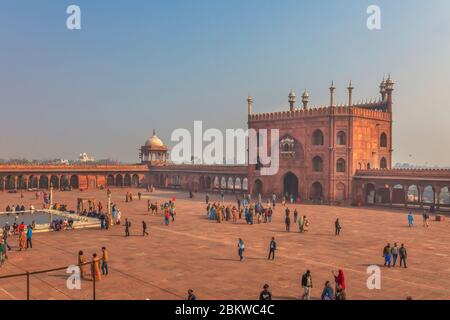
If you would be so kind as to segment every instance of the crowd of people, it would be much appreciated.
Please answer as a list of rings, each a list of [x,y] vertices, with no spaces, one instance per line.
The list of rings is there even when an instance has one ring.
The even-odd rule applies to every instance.
[[[18,250],[20,251],[30,249],[32,249],[32,243],[33,231],[35,227],[35,224],[33,220],[33,224],[27,225],[23,222],[18,225],[16,221],[11,227],[8,222],[3,226],[1,235],[0,240],[0,266],[3,265],[7,258],[7,251],[11,251],[12,249],[9,242],[9,238],[16,238],[18,242]]]
[[[81,249],[78,253],[78,265],[80,272],[80,279],[88,279],[98,281],[102,280],[102,276],[109,276],[109,253],[104,245],[101,249],[102,251],[102,258],[98,257],[97,253],[92,253],[92,261],[89,263]],[[90,266],[90,275],[89,277],[86,269],[89,264]]]

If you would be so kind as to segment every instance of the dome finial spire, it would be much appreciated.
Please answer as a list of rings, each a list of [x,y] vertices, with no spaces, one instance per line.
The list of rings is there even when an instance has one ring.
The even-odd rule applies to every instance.
[[[156,134],[156,130],[154,128],[153,130],[153,136],[157,135]]]

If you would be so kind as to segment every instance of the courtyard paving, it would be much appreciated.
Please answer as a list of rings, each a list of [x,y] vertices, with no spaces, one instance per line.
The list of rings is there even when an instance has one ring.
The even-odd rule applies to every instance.
[[[112,189],[112,200],[132,223],[132,236],[125,239],[123,226],[116,226],[109,230],[90,229],[34,234],[33,249],[19,253],[17,238],[8,239],[13,248],[6,263],[0,270],[1,275],[56,268],[77,263],[77,253],[81,248],[88,257],[95,252],[101,255],[101,247],[106,246],[110,253],[110,275],[96,284],[96,299],[185,299],[189,288],[194,290],[199,299],[257,299],[264,283],[269,283],[275,299],[299,299],[301,294],[300,279],[305,269],[311,269],[313,279],[312,298],[319,299],[325,280],[334,280],[331,271],[341,268],[346,272],[347,299],[404,299],[408,296],[418,299],[450,299],[450,221],[438,222],[432,221],[429,228],[423,228],[420,212],[416,212],[415,228],[408,228],[406,211],[370,208],[293,205],[291,211],[296,208],[310,219],[311,224],[309,233],[301,234],[293,224],[290,234],[284,231],[284,208],[277,203],[272,223],[249,226],[242,220],[238,224],[209,222],[205,214],[204,194],[196,194],[195,199],[188,199],[187,193],[157,190],[153,194],[143,191],[143,200],[137,201],[137,190],[130,189],[136,199],[129,203],[124,202],[127,189]],[[31,276],[30,299],[92,299],[92,281],[84,280],[80,290],[69,290],[66,286],[67,275],[64,270]],[[383,265],[382,250],[386,242],[404,244],[409,252],[408,268],[381,268],[381,290],[368,290],[366,284],[368,276],[366,270],[369,265]],[[160,202],[176,197],[177,214],[175,223],[165,226],[161,215],[150,215],[147,211],[147,199]],[[26,278],[0,279],[0,299],[26,299]],[[54,201],[67,204],[74,210],[78,196],[94,196],[106,206],[106,191],[73,191],[69,192],[55,192]],[[21,200],[20,194],[0,193],[0,207],[2,212],[7,204],[43,205],[34,199],[34,193],[28,191]],[[272,236],[276,238],[278,248],[275,261],[267,261],[269,243]],[[246,246],[244,262],[239,262],[237,254],[237,241],[239,237],[244,239]],[[341,236],[334,236],[334,220],[339,217],[343,228]],[[143,238],[141,232],[141,220],[146,220],[151,236]],[[226,200],[234,203],[234,195],[227,195]],[[219,200],[218,195],[211,195],[212,200]]]

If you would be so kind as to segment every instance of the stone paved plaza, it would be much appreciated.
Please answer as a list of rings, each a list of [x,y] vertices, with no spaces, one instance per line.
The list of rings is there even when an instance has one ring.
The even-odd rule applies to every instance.
[[[417,212],[415,228],[407,228],[406,211],[390,211],[386,209],[297,205],[299,212],[310,219],[311,224],[309,233],[299,234],[297,226],[293,225],[290,233],[284,232],[284,208],[277,204],[272,223],[249,226],[242,220],[239,224],[210,222],[205,215],[204,194],[196,194],[195,200],[188,199],[187,194],[158,190],[150,194],[145,192],[141,201],[137,201],[137,190],[132,190],[136,200],[125,204],[126,189],[113,189],[112,200],[132,222],[132,237],[124,238],[124,227],[118,225],[107,231],[92,229],[33,234],[33,250],[19,252],[17,238],[8,239],[13,248],[6,263],[0,270],[0,275],[55,268],[77,263],[77,251],[82,249],[89,258],[94,251],[101,255],[101,247],[106,246],[110,253],[110,275],[97,283],[96,299],[185,299],[187,290],[192,287],[199,299],[257,299],[264,283],[269,283],[275,299],[299,299],[302,291],[300,287],[301,274],[307,269],[311,269],[314,286],[311,297],[319,299],[325,280],[333,280],[331,271],[340,268],[345,270],[348,299],[404,299],[408,296],[418,299],[450,299],[450,293],[450,220],[439,222],[431,221],[430,228],[423,228],[421,216]],[[81,290],[66,289],[67,276],[63,270],[31,276],[31,299],[92,299],[92,281],[83,280]],[[382,248],[388,242],[404,243],[408,250],[410,268],[382,268],[382,290],[370,290],[366,288],[367,266],[375,264],[383,265]],[[165,226],[161,215],[153,216],[147,213],[147,198],[160,203],[175,196],[176,202],[177,215],[175,223]],[[0,299],[26,299],[26,277],[0,279]],[[67,204],[74,210],[76,206],[76,198],[80,196],[94,196],[106,206],[106,191],[84,192],[68,192],[55,192],[54,201]],[[3,212],[7,204],[41,205],[30,191],[21,199],[19,194],[0,194],[0,207]],[[267,261],[269,241],[273,235],[276,239],[278,248],[275,261]],[[246,243],[245,260],[239,263],[237,252],[237,241],[240,236]],[[339,216],[343,229],[340,237],[334,236],[334,221]],[[141,220],[147,221],[150,237],[141,237]],[[234,203],[234,195],[227,195],[225,199]],[[211,195],[213,200],[219,200],[218,195]]]

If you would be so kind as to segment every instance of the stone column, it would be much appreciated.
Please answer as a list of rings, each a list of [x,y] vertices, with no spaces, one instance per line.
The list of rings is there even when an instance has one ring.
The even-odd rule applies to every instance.
[[[407,186],[403,186],[404,194],[404,205],[406,209],[408,206],[408,188]]]
[[[434,198],[435,196],[435,200],[434,202],[437,210],[440,210],[440,197],[441,189],[440,187],[435,189]]]
[[[389,186],[390,200],[390,205],[392,208],[393,204],[393,194],[394,188],[391,186]]]

